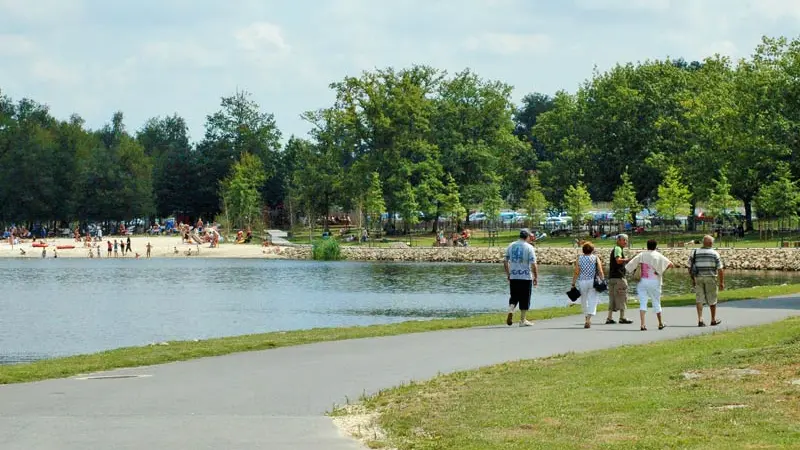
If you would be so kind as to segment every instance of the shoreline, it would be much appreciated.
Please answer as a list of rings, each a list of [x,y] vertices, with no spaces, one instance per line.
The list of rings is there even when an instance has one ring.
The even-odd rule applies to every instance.
[[[311,260],[311,247],[306,244],[295,246],[262,246],[258,244],[242,244],[222,243],[216,248],[210,248],[210,244],[181,243],[181,238],[177,236],[131,236],[132,253],[123,257],[120,252],[119,258],[135,259],[138,252],[140,259],[146,259],[146,246],[149,241],[152,245],[151,258],[218,258]],[[341,246],[343,259],[355,261],[418,262],[491,263],[496,264],[502,263],[505,246],[488,247],[389,247]],[[800,249],[790,248],[718,248],[726,269],[753,270],[800,271]],[[572,265],[580,249],[570,247],[537,247],[537,255],[540,265]],[[69,238],[47,239],[46,258],[53,258],[56,246],[74,246],[74,249],[56,249],[59,258],[89,258],[89,249]],[[42,249],[33,247],[30,241],[12,247],[6,240],[0,243],[0,258],[42,258]],[[677,268],[686,268],[691,252],[696,247],[660,248],[662,253],[674,263]],[[100,250],[100,259],[108,258],[107,246],[108,238],[100,242],[92,242],[93,259],[97,259],[97,245]],[[630,256],[645,250],[631,248]],[[606,260],[605,249],[599,251],[602,260]],[[112,236],[111,241],[118,238]]]

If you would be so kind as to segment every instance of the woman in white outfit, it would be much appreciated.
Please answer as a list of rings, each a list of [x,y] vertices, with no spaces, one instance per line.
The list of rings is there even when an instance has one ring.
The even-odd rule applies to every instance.
[[[661,295],[663,275],[668,269],[673,267],[673,263],[662,254],[656,250],[658,243],[654,240],[647,241],[647,251],[640,253],[628,262],[625,267],[628,274],[638,270],[641,278],[637,287],[637,292],[640,302],[640,313],[641,331],[646,331],[645,316],[647,311],[648,297],[652,302],[653,308],[657,316],[660,330],[666,326],[662,321]]]
[[[585,320],[584,328],[591,328],[591,319],[595,315],[599,301],[597,292],[594,287],[595,276],[599,276],[605,279],[602,266],[597,256],[593,254],[594,248],[593,244],[586,242],[582,248],[582,254],[576,260],[573,274],[572,287],[577,287],[581,294],[580,300]]]

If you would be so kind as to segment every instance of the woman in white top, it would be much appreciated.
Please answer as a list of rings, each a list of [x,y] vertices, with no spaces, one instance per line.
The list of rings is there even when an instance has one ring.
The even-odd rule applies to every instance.
[[[648,298],[651,300],[659,322],[659,331],[666,326],[663,322],[662,317],[662,310],[660,301],[661,297],[661,288],[663,279],[663,275],[668,269],[673,267],[673,263],[659,252],[656,249],[658,243],[654,240],[647,241],[647,251],[638,254],[626,264],[625,268],[628,273],[632,273],[638,269],[641,278],[637,287],[637,292],[640,302],[640,313],[641,331],[646,331],[645,316],[647,309]]]
[[[581,294],[580,300],[585,320],[584,328],[591,328],[591,319],[596,313],[598,302],[598,293],[594,287],[594,283],[596,276],[604,277],[602,265],[596,255],[593,254],[594,250],[594,246],[589,242],[585,242],[582,248],[582,254],[576,259],[572,283],[572,287],[577,287]]]

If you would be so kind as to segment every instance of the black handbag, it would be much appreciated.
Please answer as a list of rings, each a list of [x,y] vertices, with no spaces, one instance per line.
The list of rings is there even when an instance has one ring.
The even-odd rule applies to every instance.
[[[607,282],[606,280],[598,276],[597,278],[596,276],[593,285],[594,289],[598,292],[602,292],[607,291],[608,287]]]
[[[566,294],[572,302],[576,301],[580,298],[581,294],[579,290],[575,287],[572,287]]]

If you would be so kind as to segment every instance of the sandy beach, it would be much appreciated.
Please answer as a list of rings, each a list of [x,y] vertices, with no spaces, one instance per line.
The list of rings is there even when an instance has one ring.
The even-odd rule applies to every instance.
[[[151,258],[183,258],[192,257],[215,258],[281,258],[281,247],[274,246],[262,247],[259,243],[247,244],[220,243],[217,248],[210,248],[210,244],[206,243],[201,245],[181,243],[181,238],[177,236],[168,237],[164,236],[131,236],[131,243],[132,252],[126,254],[124,258],[136,258],[136,253],[143,260],[146,256],[146,246],[148,242],[152,245]],[[70,238],[52,238],[45,241],[48,245],[45,249],[47,258],[53,258],[56,252],[59,258],[89,258],[89,248],[84,247],[83,243],[76,242]],[[0,243],[0,258],[42,258],[42,248],[33,247],[30,240],[19,245],[10,246],[7,239]],[[101,258],[108,258],[107,245],[108,238],[104,237],[102,242],[92,242],[93,257],[97,258],[97,246],[99,245]],[[59,246],[74,246],[74,249],[55,249]],[[118,257],[123,258],[121,250]],[[110,239],[113,244],[115,236]]]

